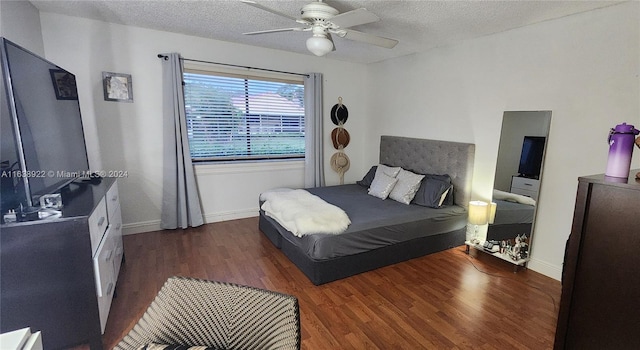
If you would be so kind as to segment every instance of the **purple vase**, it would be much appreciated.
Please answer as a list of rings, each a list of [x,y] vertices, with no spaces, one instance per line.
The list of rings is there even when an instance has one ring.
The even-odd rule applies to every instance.
[[[605,175],[608,176],[622,178],[628,178],[630,170],[632,154],[635,140],[635,135],[639,135],[640,131],[635,129],[633,125],[627,125],[626,122],[618,125],[610,131],[608,139],[609,147],[608,161]]]

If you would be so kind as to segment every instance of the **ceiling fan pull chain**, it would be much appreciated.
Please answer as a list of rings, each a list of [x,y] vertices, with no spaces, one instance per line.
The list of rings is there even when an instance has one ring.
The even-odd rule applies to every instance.
[[[342,97],[338,97],[338,103],[340,109],[342,106]]]

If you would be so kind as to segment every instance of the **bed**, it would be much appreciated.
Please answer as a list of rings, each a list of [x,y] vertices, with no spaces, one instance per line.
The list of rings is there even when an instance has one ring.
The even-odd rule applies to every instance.
[[[531,231],[536,207],[527,201],[518,202],[510,197],[521,196],[519,195],[508,194],[510,195],[508,200],[500,199],[495,199],[495,190],[494,192],[494,201],[496,204],[496,213],[494,222],[488,226],[487,236],[487,240],[501,241],[504,240],[513,240],[519,235],[525,234],[529,238]],[[532,202],[535,201],[528,199]]]
[[[356,184],[306,189],[311,193],[343,209],[351,220],[351,225],[339,235],[313,234],[298,237],[285,229],[261,209],[259,217],[259,228],[277,248],[281,250],[315,285],[319,285],[385,266],[454,247],[464,245],[467,217],[467,208],[470,197],[475,146],[472,144],[391,136],[381,136],[380,145],[379,163],[402,168],[421,174],[449,174],[453,186],[452,204],[438,209],[403,204],[390,199],[382,200],[367,194],[367,188]]]

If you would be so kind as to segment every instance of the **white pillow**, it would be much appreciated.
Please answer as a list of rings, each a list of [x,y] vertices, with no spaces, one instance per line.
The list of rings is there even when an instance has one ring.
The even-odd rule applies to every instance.
[[[441,207],[443,204],[448,194],[451,190],[453,186],[449,186],[449,187],[446,191],[445,190],[441,196],[439,203],[439,207]]]
[[[533,198],[513,193],[505,192],[500,190],[494,189],[493,192],[493,198],[497,200],[503,200],[513,202],[530,205],[535,206],[537,202]]]
[[[408,171],[404,169],[401,169],[396,177],[398,181],[394,187],[389,195],[389,198],[408,205],[412,201],[415,196],[417,191],[421,184],[421,182],[425,175],[421,175]],[[446,194],[442,196],[443,201]]]
[[[376,175],[380,171],[391,177],[396,177],[402,168],[400,167],[391,167],[381,164],[379,164],[376,170]]]
[[[386,199],[392,190],[395,185],[398,181],[398,179],[387,175],[382,171],[376,171],[376,175],[371,185],[368,190],[368,194],[382,199]]]

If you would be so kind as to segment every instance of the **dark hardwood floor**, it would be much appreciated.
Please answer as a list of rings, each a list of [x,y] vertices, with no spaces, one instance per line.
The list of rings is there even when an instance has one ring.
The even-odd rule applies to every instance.
[[[168,277],[178,275],[229,282],[273,290],[298,296],[300,305],[303,349],[552,349],[561,287],[559,282],[530,270],[514,273],[511,264],[473,250],[468,256],[461,247],[419,258],[316,287],[259,231],[257,217],[205,225],[196,229],[155,232],[124,236],[126,260],[119,276],[117,295],[113,302],[103,340],[105,347],[111,350],[137,321]]]

